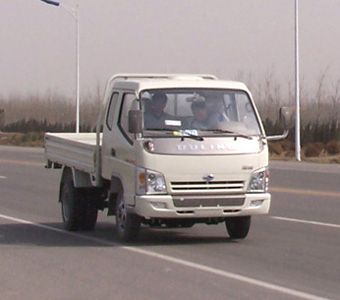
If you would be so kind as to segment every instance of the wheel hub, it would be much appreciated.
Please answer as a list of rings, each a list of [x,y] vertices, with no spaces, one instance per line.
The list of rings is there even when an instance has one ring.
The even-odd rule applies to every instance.
[[[119,228],[123,230],[125,229],[126,217],[127,214],[124,202],[120,202],[118,207],[117,216],[117,221]]]

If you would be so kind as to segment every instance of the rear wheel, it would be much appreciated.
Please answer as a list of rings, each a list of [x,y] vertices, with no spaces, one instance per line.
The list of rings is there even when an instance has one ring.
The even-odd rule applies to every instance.
[[[248,234],[250,228],[251,222],[251,217],[249,216],[244,216],[240,217],[234,217],[228,218],[225,220],[226,228],[231,239],[245,239]]]
[[[117,197],[116,204],[116,229],[119,239],[126,242],[130,242],[136,240],[138,236],[141,224],[141,218],[134,214],[128,212],[124,198],[121,192]]]
[[[85,190],[78,189],[74,187],[72,176],[71,172],[66,171],[63,175],[62,185],[60,192],[61,212],[64,225],[64,228],[69,231],[86,230],[91,230],[95,227],[97,219],[97,215],[98,211],[95,199],[89,199],[89,198]]]
[[[97,221],[98,211],[96,199],[93,199],[87,196],[86,191],[82,191],[81,200],[81,205],[80,203],[81,208],[80,217],[80,229],[85,230],[93,230],[95,227]]]
[[[73,186],[72,182],[66,180],[62,185],[60,199],[61,205],[61,209],[62,217],[65,229],[71,231],[75,231],[79,229],[79,196],[76,190]]]

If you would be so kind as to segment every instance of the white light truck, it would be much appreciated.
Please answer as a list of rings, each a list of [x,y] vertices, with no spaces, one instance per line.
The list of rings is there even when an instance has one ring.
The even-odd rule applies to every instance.
[[[45,154],[48,168],[62,168],[59,197],[65,230],[91,230],[96,226],[98,210],[107,210],[107,215],[115,215],[117,236],[124,241],[131,241],[137,238],[141,225],[169,228],[174,227],[190,227],[197,223],[216,224],[223,222],[231,239],[242,239],[247,236],[253,215],[267,214],[270,208],[271,196],[268,192],[268,140],[280,139],[287,136],[288,128],[282,135],[266,137],[260,118],[250,93],[243,83],[219,80],[211,75],[151,74],[123,74],[113,76],[108,82],[105,94],[105,101],[98,120],[96,133],[47,133],[45,137]],[[289,110],[282,107],[279,114],[287,127]]]

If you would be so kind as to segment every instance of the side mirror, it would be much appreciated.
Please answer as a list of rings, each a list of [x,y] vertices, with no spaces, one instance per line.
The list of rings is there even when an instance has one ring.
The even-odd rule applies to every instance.
[[[130,133],[137,134],[142,132],[143,128],[143,112],[140,110],[130,110],[128,114],[128,129]]]
[[[293,127],[292,112],[291,108],[289,107],[282,107],[280,108],[279,117],[280,121],[283,125],[285,129],[290,129]]]
[[[287,138],[289,131],[293,126],[292,113],[292,111],[290,107],[281,107],[279,113],[279,119],[282,123],[284,127],[284,131],[282,135],[267,136],[267,140],[270,141],[274,141],[281,140]]]

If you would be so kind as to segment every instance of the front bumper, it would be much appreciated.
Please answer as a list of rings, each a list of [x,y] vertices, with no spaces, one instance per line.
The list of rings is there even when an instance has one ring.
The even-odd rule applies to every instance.
[[[170,195],[151,195],[135,196],[135,206],[130,208],[131,211],[147,219],[156,218],[166,219],[167,218],[214,218],[234,216],[244,216],[268,214],[270,208],[271,196],[269,193],[261,193],[257,194],[246,194],[241,196],[245,199],[241,206],[206,206],[184,207],[179,207],[174,205],[174,198]],[[223,198],[234,197],[230,195],[227,195]],[[211,195],[210,198],[214,200],[215,195]]]

